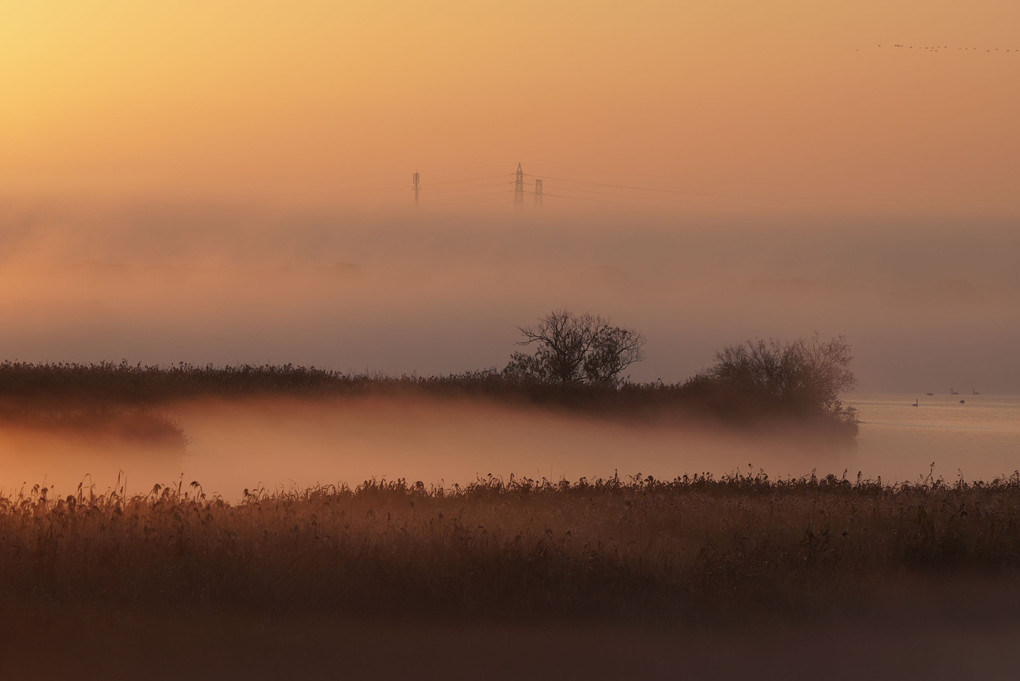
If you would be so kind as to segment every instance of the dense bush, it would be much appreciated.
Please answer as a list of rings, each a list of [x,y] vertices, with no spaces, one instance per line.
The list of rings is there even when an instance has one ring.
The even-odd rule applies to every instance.
[[[855,378],[849,367],[852,357],[850,346],[842,336],[823,342],[817,335],[811,338],[792,341],[753,339],[742,344],[728,347],[716,354],[716,363],[712,368],[689,381],[685,386],[688,393],[719,414],[739,419],[784,417],[841,423],[853,428],[855,419],[854,411],[841,403],[840,395],[854,386]]]

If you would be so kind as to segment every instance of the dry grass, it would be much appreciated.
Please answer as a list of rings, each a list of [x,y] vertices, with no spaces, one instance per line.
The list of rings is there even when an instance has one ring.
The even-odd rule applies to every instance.
[[[827,412],[818,405],[804,404],[700,376],[678,383],[564,384],[514,379],[492,369],[442,376],[414,376],[356,375],[292,365],[193,366],[184,363],[167,367],[104,363],[86,365],[70,363],[38,364],[5,361],[0,364],[0,425],[7,423],[53,430],[72,420],[82,429],[124,430],[152,435],[150,439],[183,440],[186,434],[162,428],[159,406],[179,401],[200,398],[244,399],[274,397],[310,399],[339,397],[390,396],[483,400],[515,407],[581,413],[627,422],[650,421],[684,424],[708,422],[743,428],[795,427],[807,434],[843,440],[853,438],[858,430],[853,418]]]
[[[292,493],[247,492],[237,505],[206,496],[198,483],[153,489],[149,495],[128,498],[116,491],[98,495],[83,486],[69,496],[36,487],[0,500],[0,602],[7,609],[212,612],[310,616],[359,616],[447,621],[610,621],[616,623],[707,626],[720,623],[865,617],[890,591],[934,579],[987,580],[1016,594],[1020,568],[1020,475],[987,483],[950,485],[930,478],[914,484],[894,486],[831,477],[773,481],[759,475],[685,477],[667,483],[651,479],[560,482],[485,479],[463,488],[431,489],[402,481],[364,483],[355,489],[323,487]]]

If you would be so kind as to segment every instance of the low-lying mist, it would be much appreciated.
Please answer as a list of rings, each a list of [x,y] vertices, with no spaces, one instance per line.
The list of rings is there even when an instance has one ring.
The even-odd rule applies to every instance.
[[[148,363],[294,363],[355,372],[438,374],[503,365],[519,337],[517,328],[558,307],[601,314],[648,336],[647,361],[631,368],[634,380],[679,381],[712,364],[714,351],[754,336],[846,335],[856,352],[854,367],[863,389],[921,391],[960,386],[991,392],[1020,391],[1020,360],[1014,350],[1020,340],[1020,276],[1012,257],[1020,248],[1020,233],[1004,222],[892,217],[695,213],[688,216],[613,213],[584,215],[526,208],[513,214],[439,214],[428,211],[374,216],[201,205],[143,204],[116,207],[11,202],[0,210],[0,347],[6,358],[27,361],[121,361]]]
[[[837,445],[805,437],[803,431],[726,431],[717,427],[647,423],[631,424],[594,417],[564,414],[536,407],[509,407],[492,403],[418,397],[368,397],[321,400],[273,399],[187,401],[169,405],[160,411],[182,427],[188,442],[183,448],[101,436],[8,427],[0,434],[0,484],[5,492],[40,483],[63,495],[74,491],[80,483],[99,492],[125,485],[129,494],[147,493],[154,484],[200,483],[205,492],[239,500],[245,489],[287,490],[384,478],[445,485],[465,484],[490,475],[573,480],[643,475],[663,479],[704,472],[720,475],[764,471],[773,478],[834,474],[855,479],[859,470],[866,479],[911,481],[928,472],[933,458],[940,464],[936,474],[989,480],[1011,470],[998,447],[984,452],[959,451],[944,437],[898,439],[865,424],[858,442]]]

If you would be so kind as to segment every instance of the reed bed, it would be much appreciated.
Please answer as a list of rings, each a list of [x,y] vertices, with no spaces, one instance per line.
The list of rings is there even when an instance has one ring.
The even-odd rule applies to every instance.
[[[118,422],[139,421],[131,430],[166,436],[170,431],[152,426],[162,418],[157,409],[170,403],[204,398],[245,399],[276,397],[307,399],[372,396],[484,400],[502,405],[583,414],[628,422],[717,423],[732,428],[795,428],[843,441],[857,436],[857,424],[851,412],[832,414],[818,405],[805,405],[697,376],[685,382],[667,383],[574,384],[525,380],[506,375],[492,368],[442,376],[351,374],[289,364],[279,365],[197,366],[183,363],[166,367],[104,362],[96,364],[57,363],[43,364],[0,361],[0,423],[52,427],[72,418],[85,425],[90,421],[109,430],[110,414],[117,414]]]
[[[402,480],[366,482],[356,487],[322,486],[298,492],[247,490],[238,504],[207,496],[197,482],[153,488],[148,495],[126,496],[121,489],[100,493],[81,485],[72,495],[36,486],[0,499],[0,604],[12,611],[41,608],[108,611],[226,612],[467,621],[601,621],[669,626],[867,616],[876,599],[903,585],[934,578],[986,579],[1016,593],[1020,575],[1020,474],[986,483],[948,483],[929,477],[912,484],[886,485],[880,481],[812,476],[782,481],[751,473],[716,478],[702,474],[665,481],[645,477],[573,482],[491,477],[463,487],[439,488]]]

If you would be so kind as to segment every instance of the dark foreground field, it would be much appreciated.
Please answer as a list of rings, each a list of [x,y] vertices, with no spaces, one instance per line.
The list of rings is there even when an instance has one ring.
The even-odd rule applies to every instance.
[[[174,677],[279,678],[299,672],[314,678],[860,678],[1011,678],[1020,654],[1020,476],[983,484],[946,484],[937,480],[897,486],[832,478],[771,481],[763,476],[560,483],[488,480],[463,488],[440,490],[403,482],[269,494],[254,489],[237,505],[205,497],[198,484],[155,489],[144,497],[86,491],[53,499],[37,488],[0,501],[0,638],[5,668],[30,677]]]

